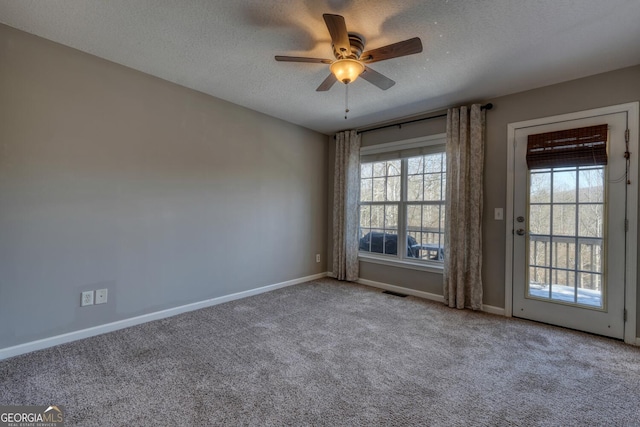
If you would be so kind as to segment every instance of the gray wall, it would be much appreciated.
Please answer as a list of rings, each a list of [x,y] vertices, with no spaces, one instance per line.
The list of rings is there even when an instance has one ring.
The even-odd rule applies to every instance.
[[[507,123],[515,122],[640,100],[640,65],[533,90],[488,100],[473,100],[473,102],[492,102],[495,108],[487,113],[487,138],[485,160],[483,229],[484,236],[483,261],[484,304],[504,308],[505,234],[505,222],[493,220],[493,212],[496,207],[506,208],[506,189]],[[433,293],[442,294],[442,275],[373,264],[361,260],[360,265],[362,278]],[[446,124],[444,118],[430,121],[363,134],[362,145],[370,145],[445,132]],[[333,146],[329,156],[330,175],[333,175]],[[640,316],[638,316],[638,329],[640,333]],[[640,307],[640,291],[638,297],[638,307]],[[329,244],[329,253],[333,250]]]
[[[0,349],[10,346],[181,305],[324,272],[327,263],[315,263],[315,253],[326,254],[328,137],[10,28],[0,24],[0,279]],[[109,302],[105,305],[79,308],[81,290],[109,288]]]

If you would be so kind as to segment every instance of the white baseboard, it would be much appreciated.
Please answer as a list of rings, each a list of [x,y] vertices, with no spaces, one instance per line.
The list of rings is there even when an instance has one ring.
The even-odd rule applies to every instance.
[[[505,316],[505,309],[503,308],[487,305],[483,304],[482,307],[481,311],[496,315]]]
[[[137,325],[216,305],[294,285],[325,277],[329,274],[325,272],[258,288],[180,306],[118,321],[85,329],[79,330],[10,347],[0,349],[0,360],[62,344],[102,334]]]
[[[418,297],[439,302],[444,303],[444,297],[440,295],[412,289],[365,279],[359,279],[357,283],[369,286]],[[504,308],[486,305],[483,305],[481,311],[493,314],[504,316],[505,312]]]

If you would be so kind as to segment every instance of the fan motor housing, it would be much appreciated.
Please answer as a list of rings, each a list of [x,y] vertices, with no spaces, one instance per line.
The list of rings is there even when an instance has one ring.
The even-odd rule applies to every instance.
[[[340,59],[344,58],[359,59],[364,49],[365,41],[363,36],[357,33],[349,32],[349,40],[352,54],[345,56],[340,52],[336,50],[335,46],[332,45],[335,58]]]

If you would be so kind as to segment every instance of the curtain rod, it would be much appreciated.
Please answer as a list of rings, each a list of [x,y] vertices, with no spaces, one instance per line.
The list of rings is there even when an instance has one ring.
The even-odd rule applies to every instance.
[[[403,125],[423,121],[439,118],[448,116],[446,113],[439,115],[418,119],[397,123],[381,126],[356,132],[360,134],[383,129],[391,127],[397,126],[401,127]],[[490,110],[494,107],[492,103],[488,103],[481,106],[481,110]]]

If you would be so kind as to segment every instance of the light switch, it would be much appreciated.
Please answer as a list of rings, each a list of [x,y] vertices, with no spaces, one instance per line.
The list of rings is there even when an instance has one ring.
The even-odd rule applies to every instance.
[[[503,220],[503,208],[495,208],[494,211],[494,219],[497,220]]]

